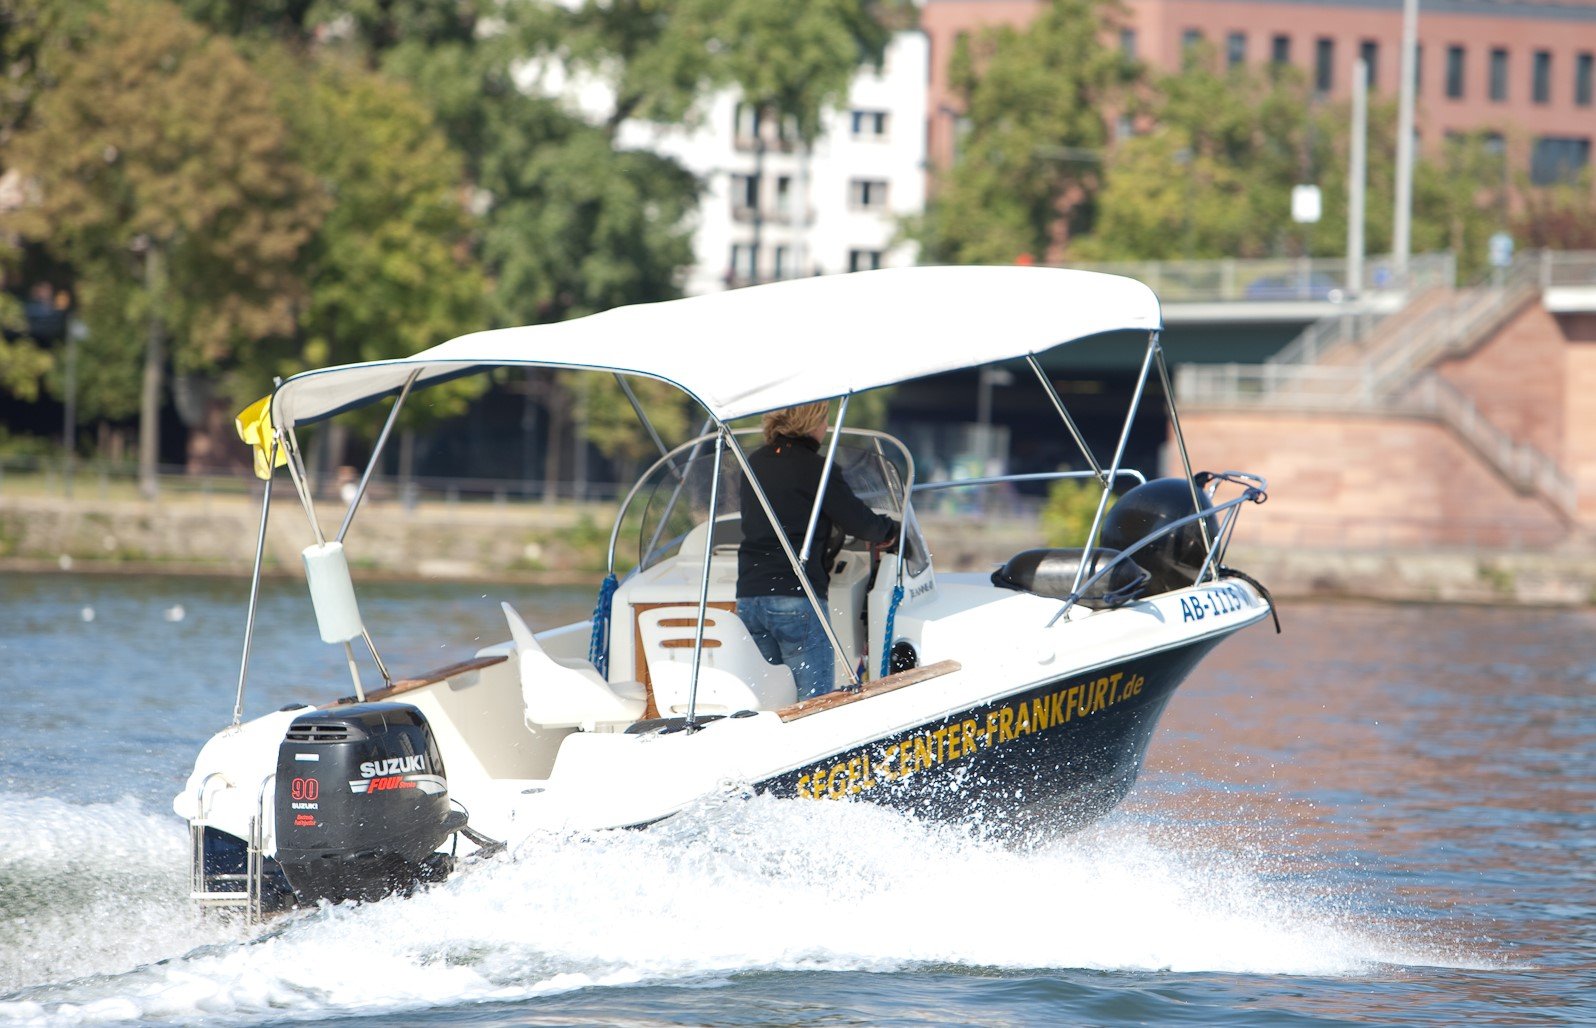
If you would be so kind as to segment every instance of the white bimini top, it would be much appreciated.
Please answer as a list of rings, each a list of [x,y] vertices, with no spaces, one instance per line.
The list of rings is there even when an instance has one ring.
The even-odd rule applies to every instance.
[[[649,377],[675,384],[722,422],[792,405],[846,395],[930,375],[1038,354],[1075,340],[1112,331],[1158,331],[1162,324],[1158,299],[1144,283],[1118,276],[1055,268],[966,266],[901,268],[793,280],[677,300],[626,306],[571,321],[469,333],[406,358],[332,367],[298,374],[282,383],[272,399],[272,422],[283,428],[310,422],[396,392],[419,367],[416,387],[472,369],[499,366],[535,366],[592,370]]]

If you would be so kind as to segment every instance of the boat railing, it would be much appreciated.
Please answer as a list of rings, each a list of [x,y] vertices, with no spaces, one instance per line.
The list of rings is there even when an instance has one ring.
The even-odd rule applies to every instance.
[[[915,483],[912,492],[917,493],[951,489],[1017,483],[1079,479],[1098,480],[1097,474],[1089,469],[1058,472],[1014,474],[974,478]],[[1116,476],[1135,479],[1137,484],[1144,484],[1147,478],[1139,470],[1121,468]]]
[[[1240,506],[1247,502],[1262,503],[1267,497],[1264,481],[1256,476],[1238,472],[1224,472],[1214,476],[1217,480],[1233,482],[1243,486],[1240,495],[1164,524],[1132,544],[1123,548],[1111,559],[1089,576],[1085,577],[1064,601],[1060,609],[1048,622],[1049,627],[1068,615],[1069,611],[1118,565],[1131,561],[1135,554],[1155,542],[1189,525],[1220,515],[1224,517],[1205,561],[1195,577],[1193,585],[1199,583],[1206,577],[1217,577],[1217,570],[1224,551],[1233,532]]]
[[[685,463],[701,456],[706,447],[712,446],[716,433],[707,433],[686,441],[663,454],[638,477],[619,504],[607,547],[607,572],[614,575],[620,535],[632,506],[639,496],[662,471],[670,469],[679,476]],[[882,444],[890,444],[899,454],[905,466],[905,492],[900,513],[907,516],[908,495],[915,490],[913,457],[901,441],[887,433],[866,429],[845,428],[842,435],[855,439],[868,440],[885,460]],[[660,528],[667,524],[675,506],[680,500],[685,481],[679,477],[659,521]],[[757,437],[763,434],[759,427],[730,430],[735,437]],[[661,540],[657,531],[656,536],[644,550],[648,553],[657,552]]]

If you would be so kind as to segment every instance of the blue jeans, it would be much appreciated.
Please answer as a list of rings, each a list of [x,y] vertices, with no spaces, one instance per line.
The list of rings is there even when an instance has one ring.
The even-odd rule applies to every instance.
[[[830,641],[807,599],[802,596],[773,595],[760,597],[738,597],[736,611],[765,659],[772,664],[785,664],[792,670],[799,700],[830,693],[835,687],[835,656]]]

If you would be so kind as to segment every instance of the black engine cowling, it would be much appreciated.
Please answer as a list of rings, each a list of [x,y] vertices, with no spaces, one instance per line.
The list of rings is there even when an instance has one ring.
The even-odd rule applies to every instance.
[[[1101,548],[1092,551],[1090,566],[1085,572],[1080,572],[1084,552],[1078,549],[1034,549],[1021,552],[992,573],[991,578],[995,585],[1065,600],[1072,594],[1079,571],[1083,582],[1111,564],[1119,555],[1118,551]],[[1120,606],[1140,596],[1147,586],[1149,575],[1131,559],[1114,564],[1108,573],[1084,591],[1078,601],[1084,606],[1095,609]]]
[[[1133,488],[1118,499],[1105,518],[1101,534],[1101,545],[1120,550],[1127,549],[1158,530],[1195,513],[1192,483],[1184,478],[1171,477],[1151,480]],[[1150,573],[1149,595],[1191,586],[1209,556],[1203,528],[1196,519],[1135,551],[1133,559]],[[1216,516],[1205,517],[1207,541],[1217,543],[1218,523]],[[1201,488],[1195,490],[1205,512],[1212,507]],[[1196,478],[1199,485],[1209,476],[1201,472]]]
[[[434,852],[451,833],[465,827],[465,814],[451,811],[442,759],[427,720],[415,706],[392,702],[356,704],[309,712],[293,720],[279,749],[275,809],[277,859],[299,902],[375,899],[448,872]]]

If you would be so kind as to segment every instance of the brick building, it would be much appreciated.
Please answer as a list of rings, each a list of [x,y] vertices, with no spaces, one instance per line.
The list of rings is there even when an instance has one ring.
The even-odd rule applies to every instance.
[[[1438,144],[1449,133],[1484,130],[1501,134],[1517,165],[1543,183],[1570,176],[1589,164],[1596,118],[1596,0],[1501,2],[1494,0],[1423,0],[1419,11],[1416,122],[1421,148]],[[1299,66],[1319,93],[1335,99],[1350,95],[1353,62],[1361,55],[1371,67],[1371,92],[1395,98],[1399,87],[1402,0],[1124,0],[1128,14],[1117,44],[1156,69],[1175,69],[1185,48],[1199,38],[1213,47],[1219,60],[1232,64],[1284,63]],[[994,25],[1024,25],[1047,0],[924,0],[921,25],[930,42],[929,153],[934,164],[947,166],[958,110],[948,90],[948,63],[958,37]]]

